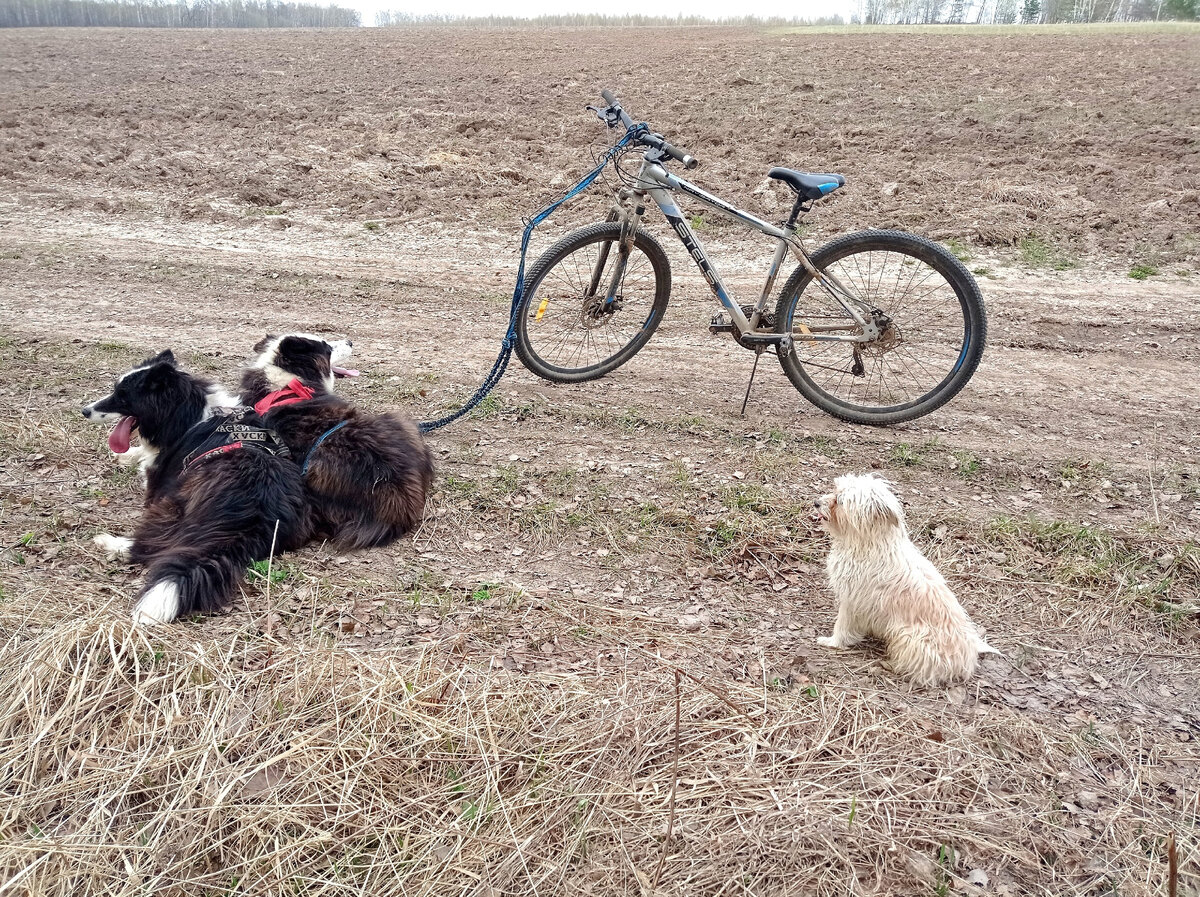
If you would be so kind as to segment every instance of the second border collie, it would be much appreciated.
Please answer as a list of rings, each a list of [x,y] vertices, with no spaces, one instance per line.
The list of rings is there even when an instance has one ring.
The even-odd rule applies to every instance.
[[[169,349],[118,377],[113,393],[81,409],[85,419],[115,424],[108,446],[119,455],[129,451],[132,431],[139,432],[146,484],[145,509],[132,540],[109,536],[97,536],[97,544],[149,568],[133,614],[135,623],[167,623],[196,612],[212,612],[228,604],[249,565],[279,551],[299,547],[307,540],[310,516],[300,473],[286,446],[250,408],[214,408],[224,396],[213,383],[181,371]]]
[[[432,456],[412,421],[396,413],[367,414],[332,393],[335,376],[357,376],[357,372],[336,366],[350,355],[352,344],[348,341],[329,342],[321,337],[307,334],[267,335],[254,348],[255,355],[241,380],[241,400],[261,413],[269,426],[280,434],[303,471],[313,512],[314,538],[328,540],[340,551],[387,545],[419,526],[433,475]]]

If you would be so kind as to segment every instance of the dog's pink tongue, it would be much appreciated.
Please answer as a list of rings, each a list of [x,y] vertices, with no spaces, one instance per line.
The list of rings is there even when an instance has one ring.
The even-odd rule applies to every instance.
[[[117,425],[109,435],[108,442],[111,451],[117,454],[123,454],[129,451],[132,430],[137,421],[132,417],[126,416],[121,418]]]
[[[348,369],[335,366],[332,366],[331,370],[336,377],[350,377],[352,378],[360,376],[360,372],[355,369]]]

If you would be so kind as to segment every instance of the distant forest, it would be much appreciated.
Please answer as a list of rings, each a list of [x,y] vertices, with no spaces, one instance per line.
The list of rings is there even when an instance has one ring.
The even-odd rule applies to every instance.
[[[1087,23],[1169,20],[1196,20],[1200,11],[1200,0],[858,0],[856,11],[848,20],[840,15],[812,19],[776,17],[764,18],[749,16],[714,19],[695,16],[610,15],[601,13],[546,15],[530,19],[510,16],[464,17],[441,14],[416,14],[400,12],[378,12],[374,18],[375,25],[400,27],[449,25],[473,27],[602,26],[706,26],[779,27],[847,25],[1030,24]]]
[[[556,26],[701,26],[782,27],[812,25],[1048,24],[1146,21],[1151,20],[1196,20],[1200,11],[1200,0],[857,0],[857,8],[848,21],[840,15],[811,19],[792,17],[733,17],[716,20],[694,16],[568,14],[523,18],[508,16],[464,17],[439,14],[418,15],[404,12],[381,12],[374,15],[375,26],[545,27]],[[257,0],[45,0],[0,0],[0,27],[65,26],[237,28],[300,27],[356,27],[362,25],[360,12],[335,6]]]
[[[791,17],[763,17],[747,16],[715,19],[696,16],[664,16],[660,15],[585,13],[545,15],[534,17],[499,16],[467,17],[445,14],[419,14],[383,11],[374,14],[375,25],[383,27],[427,26],[506,27],[606,26],[617,27],[711,26],[715,25],[739,27],[783,27],[809,25],[845,25],[845,19],[839,15],[814,19],[806,19]]]
[[[284,27],[358,27],[362,18],[358,11],[338,7],[304,3],[272,2],[268,0],[221,0],[217,2],[177,2],[126,0],[0,0],[0,27],[73,26],[140,27],[257,28]]]

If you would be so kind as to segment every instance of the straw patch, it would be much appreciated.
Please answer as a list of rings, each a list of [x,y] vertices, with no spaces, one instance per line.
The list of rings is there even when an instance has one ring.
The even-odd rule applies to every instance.
[[[1055,792],[1076,768],[1104,769],[1125,752],[1105,741],[1039,727],[1006,708],[973,709],[863,689],[683,679],[677,737],[673,672],[663,662],[601,666],[590,676],[521,676],[465,663],[444,644],[379,653],[271,642],[245,630],[198,642],[182,627],[152,637],[104,614],[22,634],[0,653],[0,769],[5,770],[0,877],[23,892],[37,895],[251,893],[322,894],[621,894],[645,892],[665,850],[660,894],[717,894],[734,882],[741,893],[925,893],[979,870],[1025,894],[1037,886],[1074,894],[1115,867],[1154,869],[1162,863],[1156,835],[1179,823],[1143,797],[1146,785],[1128,779],[1119,800],[1094,794],[1107,834],[1099,851],[1082,836],[1091,820]],[[1146,767],[1161,761],[1160,747],[1144,746]],[[674,782],[675,820],[665,844]]]

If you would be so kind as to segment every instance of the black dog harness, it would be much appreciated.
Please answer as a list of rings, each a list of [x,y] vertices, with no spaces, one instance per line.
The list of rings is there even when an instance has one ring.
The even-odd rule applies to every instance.
[[[256,419],[257,415],[251,408],[237,408],[221,418],[212,433],[195,449],[184,458],[182,467],[186,469],[193,465],[239,449],[250,448],[261,450],[278,457],[291,458],[290,450],[274,430],[246,420],[247,416]],[[211,425],[211,421],[204,421],[201,426]]]

